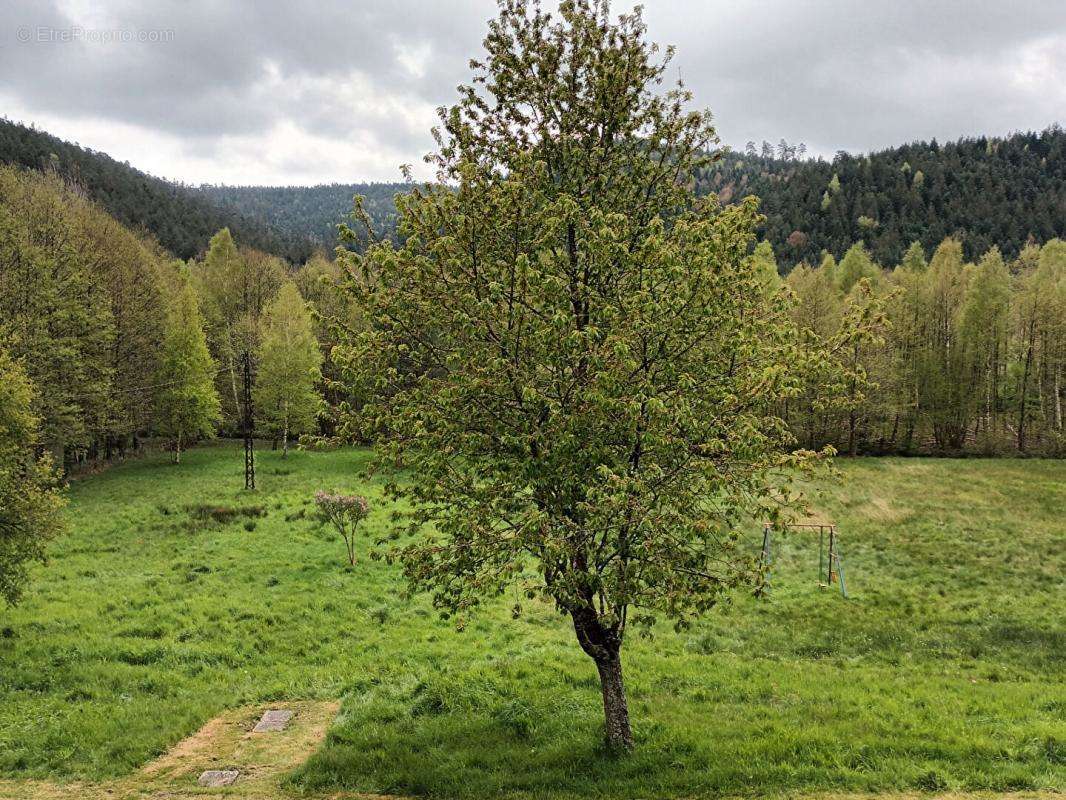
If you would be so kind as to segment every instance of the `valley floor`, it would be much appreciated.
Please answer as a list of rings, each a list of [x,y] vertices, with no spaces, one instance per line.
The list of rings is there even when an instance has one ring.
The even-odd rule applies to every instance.
[[[820,487],[819,512],[839,525],[850,599],[817,587],[818,535],[793,534],[776,548],[772,597],[764,602],[742,596],[682,634],[662,625],[651,641],[632,637],[624,654],[638,748],[626,761],[611,760],[598,746],[601,711],[596,673],[561,617],[540,605],[511,620],[509,596],[467,620],[463,630],[437,616],[425,598],[404,599],[397,569],[367,558],[364,538],[355,569],[345,567],[343,544],[311,521],[313,491],[335,488],[367,494],[372,504],[371,535],[388,523],[379,479],[362,476],[367,452],[260,454],[258,492],[244,493],[240,450],[227,443],[192,451],[179,467],[156,455],[75,482],[71,488],[70,533],[55,543],[20,608],[0,611],[0,798],[195,794],[196,760],[153,773],[151,764],[214,718],[229,720],[227,750],[204,758],[257,766],[236,796],[381,794],[476,798],[502,797],[603,798],[1013,792],[1028,796],[1066,791],[1066,462],[1028,460],[841,459],[844,482]],[[244,730],[258,710],[287,703],[304,703],[291,747],[259,752]],[[751,548],[757,552],[762,533],[752,525]]]

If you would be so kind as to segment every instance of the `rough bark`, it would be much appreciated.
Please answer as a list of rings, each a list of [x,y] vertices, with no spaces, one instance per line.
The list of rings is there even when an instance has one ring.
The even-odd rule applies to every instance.
[[[596,664],[600,679],[605,718],[605,741],[609,750],[622,753],[633,749],[633,740],[628,711],[620,654],[622,640],[619,629],[603,626],[593,607],[579,607],[571,610],[576,635],[583,650]]]
[[[605,718],[605,735],[608,748],[614,751],[623,752],[633,749],[633,741],[623,677],[620,655],[616,652],[613,657],[597,660],[596,663],[600,678]]]

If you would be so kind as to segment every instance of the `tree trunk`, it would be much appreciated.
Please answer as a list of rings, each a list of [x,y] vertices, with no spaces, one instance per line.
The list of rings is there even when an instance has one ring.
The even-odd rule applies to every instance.
[[[180,464],[181,448],[182,443],[181,440],[181,435],[179,434],[176,439],[175,447],[175,451],[174,464]]]
[[[283,430],[282,442],[282,446],[283,458],[287,458],[288,450],[288,435],[289,433],[287,420]]]
[[[617,753],[623,753],[632,749],[633,743],[622,671],[620,652],[622,641],[618,627],[605,627],[592,606],[577,606],[570,611],[579,643],[582,649],[596,664],[600,679],[605,718],[605,738],[608,749]]]
[[[1021,386],[1019,408],[1019,419],[1017,435],[1017,449],[1022,453],[1026,453],[1026,413],[1027,393],[1033,354],[1035,324],[1031,323],[1029,327],[1028,344]]]
[[[616,653],[611,657],[597,660],[596,663],[600,678],[605,718],[605,735],[608,748],[616,752],[624,752],[633,749],[633,738],[630,724],[620,656]]]
[[[1057,430],[1061,431],[1063,427],[1063,419],[1061,389],[1061,365],[1056,365],[1054,376],[1054,391],[1055,413],[1055,425]]]

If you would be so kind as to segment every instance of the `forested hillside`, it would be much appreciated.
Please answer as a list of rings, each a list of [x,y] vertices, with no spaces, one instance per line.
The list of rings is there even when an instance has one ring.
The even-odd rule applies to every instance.
[[[866,155],[839,154],[830,161],[802,158],[803,147],[750,143],[743,152],[729,152],[696,178],[699,193],[717,192],[726,203],[756,194],[766,220],[759,233],[772,244],[783,273],[802,261],[816,265],[826,251],[839,258],[856,242],[862,242],[880,264],[898,263],[911,243],[917,241],[930,251],[949,235],[960,241],[966,259],[975,260],[995,245],[1007,259],[1017,257],[1028,242],[1040,243],[1066,235],[1066,132],[1055,125],[1040,133],[1020,133],[1004,138],[978,137],[945,144],[918,142]],[[101,154],[62,141],[46,133],[0,119],[0,162],[53,170],[79,186],[122,224],[147,231],[176,256],[189,258],[203,252],[211,235],[226,226],[241,243],[295,262],[304,262],[315,249],[329,251],[337,244],[337,225],[348,218],[354,194],[365,196],[365,207],[380,235],[393,236],[396,230],[395,194],[410,187],[403,183],[369,183],[271,187],[206,185],[193,187],[160,180]]]
[[[1056,125],[1040,133],[1020,133],[1004,138],[979,137],[946,144],[918,142],[862,156],[840,153],[831,161],[797,160],[791,147],[778,146],[774,158],[762,156],[773,148],[748,146],[745,153],[733,153],[699,177],[702,191],[717,191],[725,201],[753,194],[761,198],[766,221],[761,233],[773,246],[783,264],[818,263],[824,250],[839,258],[855,241],[862,241],[881,264],[899,263],[910,244],[917,240],[929,251],[950,235],[961,241],[966,259],[973,260],[995,245],[1007,259],[1016,257],[1029,241],[1044,242],[1066,234],[1066,132]]]
[[[733,202],[751,194],[759,197],[766,220],[760,232],[772,244],[784,271],[802,261],[816,264],[825,250],[840,258],[855,241],[864,243],[879,263],[898,263],[909,245],[917,240],[929,251],[950,235],[960,240],[966,259],[975,259],[995,244],[1007,258],[1015,258],[1029,241],[1044,242],[1066,234],[1066,132],[1054,126],[1040,133],[1021,133],[1009,137],[964,139],[948,144],[919,142],[862,156],[840,153],[831,161],[798,158],[799,150],[783,142],[776,147],[749,145],[744,152],[731,152],[698,176],[699,193],[717,192],[724,201]],[[366,208],[384,236],[395,232],[394,193],[404,190],[405,184],[333,184],[313,187],[204,187],[200,190],[232,210],[265,222],[288,238],[309,232],[318,245],[334,246],[337,226],[350,211],[352,195],[366,195]]]
[[[55,173],[82,190],[120,223],[131,229],[148,233],[175,256],[186,259],[201,253],[212,235],[222,227],[228,227],[247,245],[297,261],[304,261],[312,252],[308,237],[298,233],[289,235],[252,220],[238,209],[219,207],[202,194],[184,185],[157,178],[101,153],[62,140],[45,132],[0,118],[0,163]]]
[[[355,195],[363,195],[365,208],[378,230],[390,236],[396,228],[395,194],[411,190],[411,184],[398,183],[334,184],[311,187],[293,186],[225,186],[204,185],[195,190],[229,213],[246,216],[290,239],[305,237],[317,248],[330,251],[337,244],[337,226],[351,212]]]

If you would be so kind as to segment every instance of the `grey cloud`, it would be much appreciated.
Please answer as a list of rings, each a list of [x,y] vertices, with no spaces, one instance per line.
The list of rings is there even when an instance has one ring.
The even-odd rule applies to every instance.
[[[416,163],[429,145],[427,109],[454,99],[454,86],[468,77],[467,60],[476,54],[495,5],[488,0],[301,3],[203,0],[150,3],[121,0],[88,6],[81,0],[6,0],[0,46],[0,92],[41,116],[112,121],[179,138],[197,158],[223,152],[222,139],[253,142],[285,124],[338,144],[351,140],[386,154]],[[1066,13],[1061,0],[935,0],[877,3],[860,0],[709,2],[691,0],[649,0],[645,14],[653,40],[678,45],[674,69],[694,91],[698,103],[714,110],[724,141],[739,147],[747,138],[803,140],[816,152],[830,154],[837,149],[867,150],[916,139],[1042,127],[1061,118],[1066,97]],[[173,41],[161,43],[17,43],[14,32],[24,26],[62,28],[74,26],[173,31]],[[312,156],[293,154],[290,179],[299,183]],[[413,69],[407,54],[424,55],[423,69]]]
[[[1063,113],[1051,97],[1027,96],[1007,79],[1026,49],[1052,37],[1066,46],[1066,12],[1060,0],[1032,0],[1010,4],[980,0],[933,0],[886,3],[828,0],[819,3],[761,2],[714,4],[703,25],[692,26],[693,18],[710,5],[650,3],[647,11],[649,27],[657,38],[678,43],[677,65],[700,102],[713,108],[724,137],[736,145],[749,138],[804,140],[824,154],[838,149],[867,150],[922,138],[953,138],[970,133],[1001,133],[1018,128],[1047,126]],[[1066,71],[1060,61],[1046,83],[1066,82]]]

